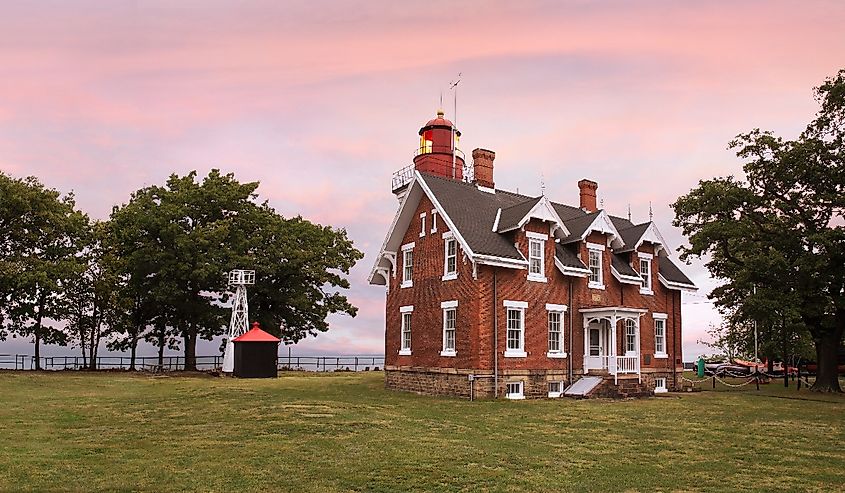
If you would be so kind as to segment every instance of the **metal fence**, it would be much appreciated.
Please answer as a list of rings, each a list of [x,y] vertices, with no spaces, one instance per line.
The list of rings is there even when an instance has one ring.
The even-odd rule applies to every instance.
[[[383,369],[384,363],[384,356],[304,356],[284,355],[277,358],[277,366],[279,370],[291,370],[325,372],[338,371],[366,371]],[[185,356],[164,356],[160,364],[158,356],[136,356],[134,369],[153,372],[168,371],[180,371],[185,369]],[[80,356],[48,356],[39,358],[41,370],[79,370],[84,368],[87,360]],[[36,358],[30,355],[10,354],[0,354],[0,368],[14,370],[34,370]],[[133,358],[128,356],[99,356],[95,358],[97,370],[129,370]],[[215,370],[221,368],[223,358],[220,354],[213,356],[199,356],[195,357],[197,370]]]

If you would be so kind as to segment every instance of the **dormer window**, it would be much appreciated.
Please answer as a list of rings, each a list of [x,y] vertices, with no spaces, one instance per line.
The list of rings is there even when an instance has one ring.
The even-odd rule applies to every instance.
[[[589,288],[598,289],[604,289],[603,278],[603,252],[605,249],[604,245],[591,243],[587,244],[589,260],[589,268],[590,272],[588,286]]]
[[[451,232],[447,232],[443,234],[444,242],[444,274],[441,280],[451,280],[457,278],[457,246],[456,241]]]
[[[403,263],[402,270],[402,282],[400,287],[404,288],[413,286],[412,276],[413,272],[413,253],[414,243],[410,243],[402,246],[402,259]]]
[[[531,232],[527,232],[529,256],[528,255],[529,264],[528,281],[547,282],[544,271],[545,265],[545,244],[548,240],[548,235]]]
[[[642,285],[640,289],[640,294],[653,295],[652,285],[651,264],[653,257],[653,255],[645,253],[638,253],[639,263],[639,272],[642,279]]]

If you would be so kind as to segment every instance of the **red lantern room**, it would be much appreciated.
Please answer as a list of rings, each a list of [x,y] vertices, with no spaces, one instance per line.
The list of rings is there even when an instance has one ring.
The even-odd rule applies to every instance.
[[[444,118],[444,110],[439,110],[435,119],[429,121],[419,130],[420,142],[414,158],[414,166],[416,170],[431,173],[448,178],[460,180],[463,178],[464,156],[462,151],[458,148],[460,133],[457,129],[453,130],[454,126],[452,122]]]

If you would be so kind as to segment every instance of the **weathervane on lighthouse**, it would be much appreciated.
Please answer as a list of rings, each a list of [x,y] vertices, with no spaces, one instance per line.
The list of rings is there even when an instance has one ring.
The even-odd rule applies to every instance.
[[[223,362],[223,372],[231,373],[234,368],[234,345],[233,340],[248,331],[248,312],[247,293],[246,286],[255,284],[255,270],[246,270],[236,269],[229,272],[229,287],[235,286],[235,294],[232,307],[232,314],[229,329],[227,336]]]

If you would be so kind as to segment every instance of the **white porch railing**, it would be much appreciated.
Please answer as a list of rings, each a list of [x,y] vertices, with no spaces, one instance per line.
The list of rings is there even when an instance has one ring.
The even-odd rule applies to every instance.
[[[618,383],[618,374],[635,374],[640,375],[640,359],[639,355],[629,356],[617,356],[613,355],[609,356],[598,356],[584,355],[584,366],[585,372],[591,369],[607,370],[609,374],[614,375],[614,383]]]

